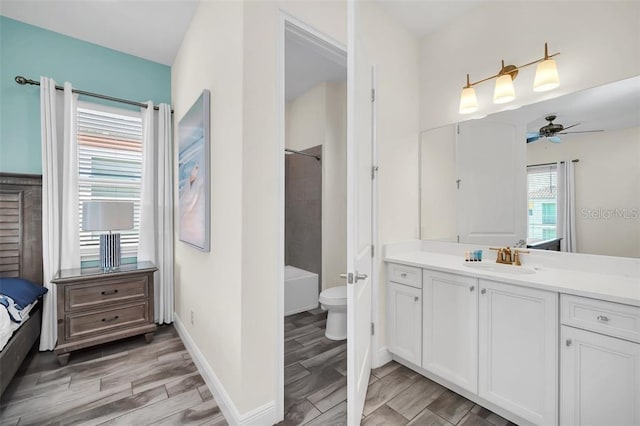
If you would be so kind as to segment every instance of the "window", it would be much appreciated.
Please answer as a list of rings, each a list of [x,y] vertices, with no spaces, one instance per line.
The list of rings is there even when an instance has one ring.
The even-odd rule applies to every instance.
[[[83,262],[97,260],[99,255],[99,232],[82,232],[82,202],[91,200],[124,201],[134,201],[134,229],[129,231],[120,231],[122,253],[122,257],[135,257],[137,253],[139,226],[142,165],[142,121],[140,112],[112,108],[94,104],[79,102],[77,114],[78,168],[78,185],[80,225],[80,255]]]
[[[556,165],[536,166],[528,167],[527,172],[527,178],[528,194],[527,198],[528,206],[528,242],[534,242],[556,238],[557,234],[557,169]]]

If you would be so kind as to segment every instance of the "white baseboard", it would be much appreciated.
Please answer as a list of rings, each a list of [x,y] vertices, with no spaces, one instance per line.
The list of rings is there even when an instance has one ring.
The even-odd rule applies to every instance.
[[[392,355],[386,346],[378,349],[374,354],[372,361],[372,368],[377,368],[382,366],[386,364],[392,360]]]
[[[178,315],[174,312],[174,325],[186,348],[193,360],[198,370],[218,404],[225,418],[229,424],[242,426],[249,425],[271,425],[276,423],[276,415],[275,404],[273,401],[241,415],[228,393],[184,326]]]

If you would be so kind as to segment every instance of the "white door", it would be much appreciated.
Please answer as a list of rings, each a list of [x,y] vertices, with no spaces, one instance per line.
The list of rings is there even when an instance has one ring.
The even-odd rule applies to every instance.
[[[347,263],[348,274],[347,295],[347,416],[349,425],[356,425],[360,423],[370,375],[372,339],[371,340],[372,272],[372,156],[373,139],[372,68],[361,39],[362,33],[359,21],[358,2],[349,2],[348,106],[347,175]]]
[[[460,386],[474,393],[477,393],[477,366],[478,322],[477,279],[425,270],[423,274],[423,337],[424,345],[422,367],[427,370]]]
[[[558,297],[556,293],[495,282],[480,279],[479,284],[480,289],[479,302],[479,396],[535,424],[542,425],[557,425],[558,367]]]
[[[519,240],[526,239],[527,214],[526,173],[526,154],[525,127],[511,124],[491,122],[487,120],[470,120],[459,124],[457,142],[458,205],[458,235],[460,243],[509,246],[515,245]]]
[[[416,365],[420,365],[421,361],[422,341],[422,290],[417,288],[392,282],[387,282],[387,338],[389,351]]]
[[[565,326],[561,326],[561,377],[560,422],[563,426],[594,425],[640,425],[640,344],[581,330]]]

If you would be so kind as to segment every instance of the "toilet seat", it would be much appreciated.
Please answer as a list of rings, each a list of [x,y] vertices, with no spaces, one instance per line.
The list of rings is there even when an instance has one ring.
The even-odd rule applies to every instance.
[[[347,290],[346,285],[342,285],[323,290],[320,294],[319,300],[321,304],[342,305],[347,303]]]

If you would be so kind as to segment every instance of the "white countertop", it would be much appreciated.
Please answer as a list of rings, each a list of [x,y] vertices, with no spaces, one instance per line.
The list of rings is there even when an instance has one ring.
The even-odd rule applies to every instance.
[[[420,250],[405,251],[389,253],[384,257],[385,261],[467,276],[503,282],[562,293],[570,294],[638,306],[640,306],[640,278],[632,275],[619,275],[607,273],[587,272],[574,269],[565,269],[542,266],[525,266],[536,271],[534,274],[512,274],[471,268],[467,267],[463,256]],[[494,263],[496,260],[486,260],[481,263]],[[506,266],[508,267],[519,268],[518,266]]]

